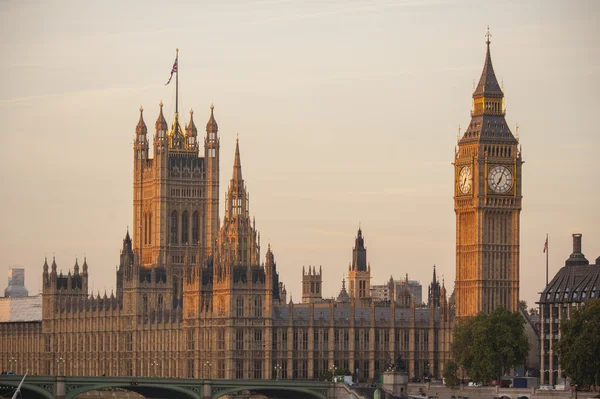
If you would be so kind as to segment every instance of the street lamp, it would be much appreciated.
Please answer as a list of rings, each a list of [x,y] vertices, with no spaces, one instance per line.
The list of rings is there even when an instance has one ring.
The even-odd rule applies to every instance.
[[[65,360],[61,357],[60,356],[57,360],[56,358],[58,373],[59,376],[62,375],[61,372],[61,365],[64,373],[64,366]]]
[[[204,364],[205,372],[206,377],[204,378],[208,379],[210,378],[210,374],[211,362],[208,360],[206,360]]]
[[[280,376],[280,372],[282,368],[278,363],[274,368],[276,372],[276,380],[279,380]]]
[[[152,376],[153,377],[157,377],[157,373],[156,370],[159,364],[157,360],[155,360],[150,363],[153,371]]]
[[[330,371],[332,374],[332,382],[336,382],[335,379],[337,370],[337,366],[333,365],[330,367]]]
[[[11,357],[8,362],[9,364],[9,368],[11,372],[16,372],[16,367],[17,359],[15,359],[12,357]]]

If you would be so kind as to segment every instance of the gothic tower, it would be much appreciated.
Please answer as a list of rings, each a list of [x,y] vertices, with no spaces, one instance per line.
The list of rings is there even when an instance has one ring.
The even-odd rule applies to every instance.
[[[522,160],[518,140],[511,132],[505,120],[504,93],[496,78],[492,64],[490,50],[489,30],[486,41],[487,49],[483,70],[478,84],[473,93],[473,105],[470,124],[459,140],[454,162],[455,174],[454,205],[456,216],[456,317],[474,316],[480,312],[489,312],[501,307],[513,311],[517,310],[519,294],[519,243],[521,200],[521,175]]]
[[[349,265],[349,273],[348,278],[350,291],[349,294],[351,298],[365,298],[370,297],[370,264],[367,264],[366,249],[364,246],[364,240],[360,226],[355,241],[355,245],[353,249],[353,259],[351,265]]]
[[[309,266],[308,272],[307,274],[303,266],[302,277],[302,303],[318,302],[322,301],[322,295],[321,291],[322,285],[322,271],[320,266],[319,272],[316,272],[316,266]]]

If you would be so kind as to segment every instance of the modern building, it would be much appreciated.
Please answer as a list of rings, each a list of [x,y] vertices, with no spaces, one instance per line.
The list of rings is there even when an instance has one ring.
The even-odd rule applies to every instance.
[[[521,167],[523,162],[518,139],[512,133],[505,118],[504,92],[497,80],[491,60],[489,32],[484,66],[479,82],[473,93],[473,105],[470,122],[459,141],[455,157],[454,206],[456,217],[456,278],[455,282],[456,314],[457,318],[477,315],[480,311],[489,312],[501,307],[514,311],[518,311],[519,291],[519,240],[522,191]]]
[[[418,280],[409,280],[407,275],[407,278],[403,280],[395,280],[391,277],[389,281],[385,284],[371,286],[371,296],[376,300],[389,300],[392,298],[397,298],[403,290],[406,284],[413,300],[418,305],[422,304],[422,286]]]
[[[28,297],[28,291],[25,285],[25,269],[23,268],[10,267],[8,271],[8,285],[4,291],[4,295],[6,298],[11,297]]]
[[[582,234],[573,234],[573,251],[569,258],[565,261],[565,265],[560,269],[541,293],[539,302],[540,328],[540,343],[539,347],[540,365],[540,383],[552,385],[557,384],[560,378],[565,377],[562,373],[554,347],[559,339],[561,321],[565,318],[570,318],[571,312],[575,309],[579,309],[587,300],[596,299],[600,296],[600,257],[596,258],[595,264],[591,264],[582,253]]]
[[[0,367],[8,370],[8,361],[16,360],[17,373],[27,369],[34,374],[150,376],[204,378],[274,378],[277,370],[280,378],[318,379],[333,366],[355,372],[361,380],[377,380],[392,359],[403,356],[411,376],[421,377],[426,373],[439,377],[448,358],[452,323],[443,285],[440,292],[439,306],[417,307],[406,286],[394,301],[377,301],[370,297],[370,272],[362,230],[356,235],[348,277],[349,293],[344,280],[337,300],[323,299],[321,271],[312,266],[302,272],[303,284],[302,303],[294,303],[279,278],[274,253],[269,245],[264,256],[255,220],[250,218],[248,192],[243,178],[239,142],[236,142],[233,170],[226,195],[223,216],[219,211],[219,142],[218,127],[212,105],[204,139],[199,139],[192,112],[189,124],[183,129],[177,111],[169,130],[161,104],[152,141],[154,157],[150,157],[148,132],[141,108],[133,148],[133,190],[134,230],[124,235],[116,277],[116,292],[95,295],[89,292],[88,262],[85,258],[81,267],[77,261],[66,274],[59,270],[55,259],[43,264],[42,306],[37,317],[22,321],[1,320],[0,325]],[[200,143],[204,141],[204,154],[200,157]]]

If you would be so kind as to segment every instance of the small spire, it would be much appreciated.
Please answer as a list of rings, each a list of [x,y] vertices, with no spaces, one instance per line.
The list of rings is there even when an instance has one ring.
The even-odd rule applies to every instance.
[[[234,161],[233,174],[232,180],[239,181],[243,180],[242,175],[239,146],[239,138],[236,138],[236,145]]]
[[[168,130],[168,126],[163,114],[163,103],[162,100],[159,104],[160,109],[159,114],[159,115],[155,124],[155,127],[156,131],[161,131],[161,130],[166,132]]]
[[[193,114],[194,112],[192,108],[190,111],[190,120],[188,125],[186,128],[186,132],[188,137],[197,137],[197,129],[194,123],[193,118]]]
[[[147,128],[143,118],[143,108],[141,105],[139,110],[140,112],[140,117],[138,123],[136,127],[136,134],[139,135],[146,135],[147,133]]]
[[[486,42],[486,43],[489,47],[490,42],[491,43],[490,39],[492,35],[491,35],[490,31],[490,27],[491,26],[487,25]]]
[[[217,133],[218,131],[218,125],[215,119],[214,114],[214,106],[215,105],[211,104],[210,109],[210,116],[206,126],[206,132],[209,133]]]

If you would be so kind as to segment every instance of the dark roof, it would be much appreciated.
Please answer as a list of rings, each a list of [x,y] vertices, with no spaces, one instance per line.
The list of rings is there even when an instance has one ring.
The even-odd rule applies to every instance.
[[[499,84],[494,71],[491,59],[490,48],[490,43],[488,40],[487,44],[487,48],[484,66],[479,82],[473,93],[473,97],[487,96],[498,97],[503,97],[503,92]]]
[[[517,144],[518,142],[512,133],[505,119],[504,115],[489,115],[485,114],[483,115],[473,116],[468,127],[460,141],[461,143],[470,141],[508,143],[512,143]]]
[[[548,303],[560,303],[583,302],[589,299],[594,299],[599,297],[600,285],[600,263],[597,259],[596,264],[590,264],[581,251],[580,240],[578,245],[574,245],[574,250],[570,257],[566,260],[565,264],[556,274],[552,280],[546,287],[541,294],[539,303],[543,304]]]

